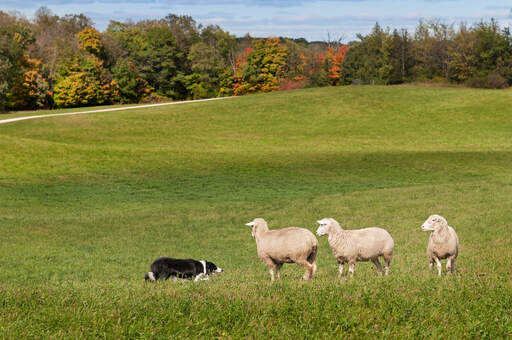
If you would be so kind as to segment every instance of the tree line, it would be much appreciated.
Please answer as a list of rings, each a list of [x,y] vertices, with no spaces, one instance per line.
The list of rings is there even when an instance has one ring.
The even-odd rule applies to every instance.
[[[509,28],[502,28],[493,20],[472,25],[448,25],[438,22],[419,22],[413,34],[404,29],[391,31],[376,24],[370,34],[357,36],[357,40],[343,45],[339,41],[309,42],[305,39],[237,37],[215,25],[202,26],[189,16],[167,15],[164,19],[122,22],[112,21],[104,32],[99,32],[93,26],[91,19],[81,13],[59,17],[43,6],[35,14],[33,20],[0,11],[0,110],[13,110],[86,106],[119,103],[131,103],[208,98],[311,87],[357,84],[396,84],[412,82],[446,82],[484,88],[503,88],[512,84],[512,40]]]

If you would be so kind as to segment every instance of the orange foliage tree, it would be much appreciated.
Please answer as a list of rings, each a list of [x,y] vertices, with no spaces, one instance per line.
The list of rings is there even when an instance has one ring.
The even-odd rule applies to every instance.
[[[233,84],[233,91],[235,95],[239,92],[240,92],[239,88],[242,84],[243,82],[244,70],[246,66],[247,62],[248,55],[252,52],[253,48],[251,47],[247,47],[242,55],[242,53],[241,53],[236,56],[236,60],[235,65],[233,79],[234,79]]]
[[[342,72],[342,65],[345,58],[346,53],[349,49],[347,45],[343,45],[337,48],[329,46],[326,52],[318,55],[318,59],[323,69],[327,72],[327,76],[329,79],[329,84],[334,86],[340,84]]]
[[[22,63],[24,72],[15,81],[8,96],[9,100],[9,107],[15,109],[35,109],[48,107],[51,96],[47,82],[40,73],[40,68],[41,60],[27,58],[23,58]]]

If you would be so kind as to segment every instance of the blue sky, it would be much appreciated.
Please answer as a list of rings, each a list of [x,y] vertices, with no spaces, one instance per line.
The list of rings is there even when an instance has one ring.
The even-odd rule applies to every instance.
[[[327,40],[328,35],[332,38],[341,38],[345,42],[355,39],[357,33],[367,34],[377,21],[383,27],[400,28],[407,28],[412,32],[420,19],[437,19],[447,24],[463,22],[470,24],[495,17],[502,26],[512,25],[512,0],[493,0],[489,1],[477,0],[344,0],[139,0],[52,0],[48,1],[26,0],[0,0],[0,11],[18,11],[30,19],[37,8],[44,5],[58,15],[83,13],[92,18],[97,29],[104,30],[111,19],[122,21],[129,19],[135,20],[163,18],[169,13],[190,15],[199,23],[204,25],[216,24],[235,35],[242,36],[249,32],[251,36],[262,37],[272,36],[303,37],[309,40]]]

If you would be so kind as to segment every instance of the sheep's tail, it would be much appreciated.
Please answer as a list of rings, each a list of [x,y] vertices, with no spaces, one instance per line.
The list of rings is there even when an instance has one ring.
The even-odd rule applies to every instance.
[[[317,254],[318,248],[318,244],[316,244],[312,246],[312,249],[310,253],[307,258],[307,261],[311,264],[315,263],[316,261]]]

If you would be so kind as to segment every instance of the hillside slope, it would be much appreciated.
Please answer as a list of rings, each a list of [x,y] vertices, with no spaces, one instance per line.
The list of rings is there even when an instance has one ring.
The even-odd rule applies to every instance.
[[[167,337],[270,337],[315,336],[322,337],[411,336],[457,338],[468,336],[490,338],[511,336],[512,259],[510,222],[512,218],[512,91],[405,87],[343,87],[303,90],[248,96],[222,101],[26,121],[0,126],[0,222],[3,244],[0,248],[0,299],[2,306],[0,328],[6,337]],[[316,219],[334,217],[347,229],[375,226],[385,227],[394,236],[396,247],[390,278],[378,278],[371,263],[358,264],[355,278],[347,282],[336,280],[337,269],[326,239],[320,239],[318,276],[310,283],[300,282],[301,270],[296,266],[284,266],[284,279],[271,286],[265,266],[257,259],[254,241],[244,224],[256,217],[264,217],[272,228],[294,225],[316,230]],[[461,244],[457,275],[439,278],[429,273],[425,254],[428,235],[420,231],[420,224],[432,213],[442,214],[458,232]],[[144,283],[142,279],[152,260],[163,255],[207,259],[227,270],[220,276],[200,284]]]

